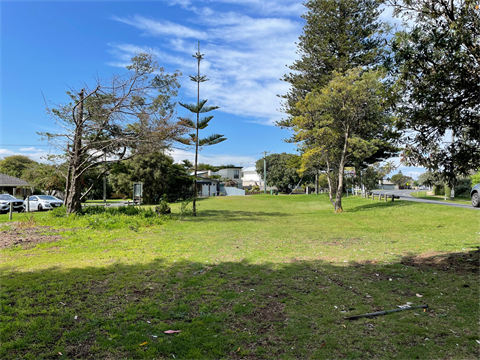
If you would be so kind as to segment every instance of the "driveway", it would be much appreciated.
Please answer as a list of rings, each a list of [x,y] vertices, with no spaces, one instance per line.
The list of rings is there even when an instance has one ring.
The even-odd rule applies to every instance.
[[[377,195],[379,194],[383,194],[399,196],[403,200],[425,203],[435,204],[454,207],[465,208],[476,210],[480,210],[477,206],[475,209],[472,205],[452,203],[443,201],[428,200],[412,196],[411,194],[417,190],[374,190],[373,193]]]

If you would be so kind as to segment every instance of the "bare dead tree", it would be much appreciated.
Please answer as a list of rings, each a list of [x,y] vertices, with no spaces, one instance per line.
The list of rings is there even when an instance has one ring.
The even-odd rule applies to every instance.
[[[177,71],[169,75],[161,68],[150,54],[139,54],[132,59],[132,64],[127,67],[128,72],[122,75],[115,75],[104,81],[97,79],[95,87],[84,86],[79,92],[74,90],[66,92],[70,97],[70,102],[66,104],[57,104],[51,107],[47,105],[47,110],[62,130],[55,133],[38,133],[62,151],[62,156],[67,163],[65,204],[68,213],[78,212],[81,208],[81,178],[88,171],[95,168],[101,168],[97,181],[105,172],[109,165],[129,158],[135,155],[165,149],[184,134],[184,127],[173,118],[176,104],[173,100],[179,87],[178,78],[181,74]]]

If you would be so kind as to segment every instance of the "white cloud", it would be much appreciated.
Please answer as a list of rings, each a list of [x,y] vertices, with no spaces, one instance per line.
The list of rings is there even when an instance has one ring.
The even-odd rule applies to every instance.
[[[14,152],[8,149],[1,149],[0,147],[0,157],[3,157],[12,155],[16,154]]]
[[[247,9],[258,14],[267,15],[278,15],[299,16],[305,12],[305,6],[303,6],[303,1],[299,0],[212,0],[208,2],[215,3],[219,3],[240,5]]]
[[[171,22],[167,20],[158,21],[149,19],[142,16],[136,15],[130,18],[124,18],[113,16],[112,19],[135,27],[145,31],[144,35],[145,34],[156,36],[164,35],[177,36],[183,38],[189,38],[202,39],[206,38],[206,34],[202,31],[195,30],[182,25]]]
[[[214,155],[204,154],[200,151],[198,161],[200,163],[206,163],[219,166],[220,165],[231,164],[245,167],[254,165],[257,160],[261,157],[261,153],[258,154],[258,156],[246,155],[245,156],[239,155]],[[182,150],[178,149],[174,149],[169,152],[169,155],[173,157],[175,162],[179,163],[183,160],[187,159],[193,163],[195,158],[195,153],[191,151]]]
[[[285,65],[291,65],[297,57],[295,43],[301,33],[302,23],[287,18],[271,17],[267,18],[253,17],[233,12],[219,12],[206,7],[189,6],[189,2],[182,2],[183,6],[194,13],[201,15],[190,20],[202,25],[202,37],[208,40],[201,43],[201,52],[206,55],[201,67],[201,73],[206,74],[210,81],[201,85],[201,96],[209,99],[211,103],[220,106],[220,111],[249,118],[247,121],[271,125],[274,121],[282,118],[283,114],[277,111],[280,107],[280,100],[277,95],[286,94],[290,85],[279,80],[288,70]],[[163,34],[169,33],[175,35],[169,39],[159,43],[170,50],[148,49],[159,57],[160,64],[167,64],[180,68],[185,75],[192,75],[196,73],[196,61],[191,56],[197,49],[197,43],[185,38],[184,33],[174,30],[185,26],[159,20],[151,20],[137,15],[134,21],[124,22],[146,31],[149,35],[159,36],[158,29],[162,23]],[[147,50],[148,48],[130,44],[110,45],[113,53],[120,62],[110,62],[115,66],[125,66],[134,53]],[[181,84],[189,96],[195,97],[196,85],[185,76]],[[246,5],[259,7],[261,2],[251,1]],[[173,30],[167,30],[168,25]]]
[[[18,148],[18,150],[14,150],[2,148],[0,148],[0,159],[6,157],[14,155],[21,155],[29,157],[29,158],[38,162],[46,162],[45,158],[49,155],[57,153],[53,147],[52,149],[44,148],[29,147],[27,148]]]

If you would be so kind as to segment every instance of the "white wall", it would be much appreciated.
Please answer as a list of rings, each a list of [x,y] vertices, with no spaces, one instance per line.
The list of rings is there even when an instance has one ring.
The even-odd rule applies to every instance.
[[[245,190],[232,187],[225,187],[225,192],[227,196],[245,196]]]

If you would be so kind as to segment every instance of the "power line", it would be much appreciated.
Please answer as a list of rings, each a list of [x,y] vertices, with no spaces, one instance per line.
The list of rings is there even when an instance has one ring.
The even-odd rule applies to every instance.
[[[0,146],[30,146],[55,146],[51,144],[42,144],[44,145],[40,144],[0,144]]]

